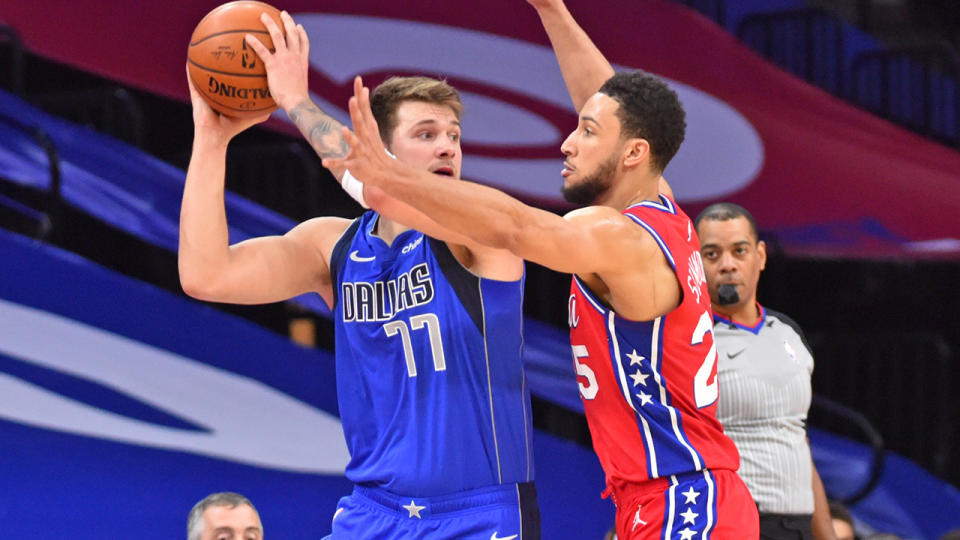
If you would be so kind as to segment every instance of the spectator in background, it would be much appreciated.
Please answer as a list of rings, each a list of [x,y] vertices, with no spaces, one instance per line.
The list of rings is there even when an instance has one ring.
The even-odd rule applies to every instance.
[[[760,532],[763,539],[802,539],[832,540],[834,536],[824,489],[812,460],[806,434],[806,419],[812,396],[811,381],[813,358],[800,329],[788,316],[764,308],[757,301],[757,284],[766,261],[765,243],[759,240],[755,219],[745,208],[731,203],[717,203],[706,208],[695,221],[714,317],[713,333],[719,355],[717,377],[720,392],[717,413],[727,435],[734,439],[741,456],[740,475],[747,485],[760,511]]]
[[[229,492],[219,492],[209,495],[195,505],[189,513],[187,527],[187,540],[211,540],[225,538],[232,540],[263,540],[263,529],[258,512],[247,498],[240,494]]]

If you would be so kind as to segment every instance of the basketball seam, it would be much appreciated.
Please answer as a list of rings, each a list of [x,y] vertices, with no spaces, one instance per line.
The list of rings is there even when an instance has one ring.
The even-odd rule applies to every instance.
[[[188,58],[189,63],[197,68],[213,73],[238,77],[257,78],[265,78],[268,76],[265,74],[253,74],[237,73],[219,70],[202,65],[193,60]]]
[[[195,42],[192,42],[188,45],[191,47],[198,45],[209,39],[228,34],[237,33],[269,34],[266,30],[246,29],[233,29],[231,30],[223,31],[211,34]]]

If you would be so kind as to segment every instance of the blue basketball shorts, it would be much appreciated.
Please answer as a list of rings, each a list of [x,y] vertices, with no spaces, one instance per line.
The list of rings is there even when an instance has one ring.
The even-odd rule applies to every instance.
[[[355,486],[353,493],[340,499],[333,519],[330,540],[414,540],[419,539],[442,540],[540,540],[540,518],[534,483],[521,483],[486,487],[437,497],[414,497],[397,495],[377,488]]]

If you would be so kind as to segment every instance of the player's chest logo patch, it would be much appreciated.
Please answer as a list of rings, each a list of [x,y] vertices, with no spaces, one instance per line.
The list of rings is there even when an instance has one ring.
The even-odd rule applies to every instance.
[[[576,295],[570,294],[568,301],[568,326],[571,328],[576,328],[579,323],[579,317],[576,312]]]

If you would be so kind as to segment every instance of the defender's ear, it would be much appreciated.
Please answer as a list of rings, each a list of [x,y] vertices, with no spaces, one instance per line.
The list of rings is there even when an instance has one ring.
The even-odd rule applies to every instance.
[[[650,145],[647,140],[640,138],[631,138],[626,141],[624,145],[622,162],[625,167],[635,167],[645,162],[649,162],[650,158]]]

